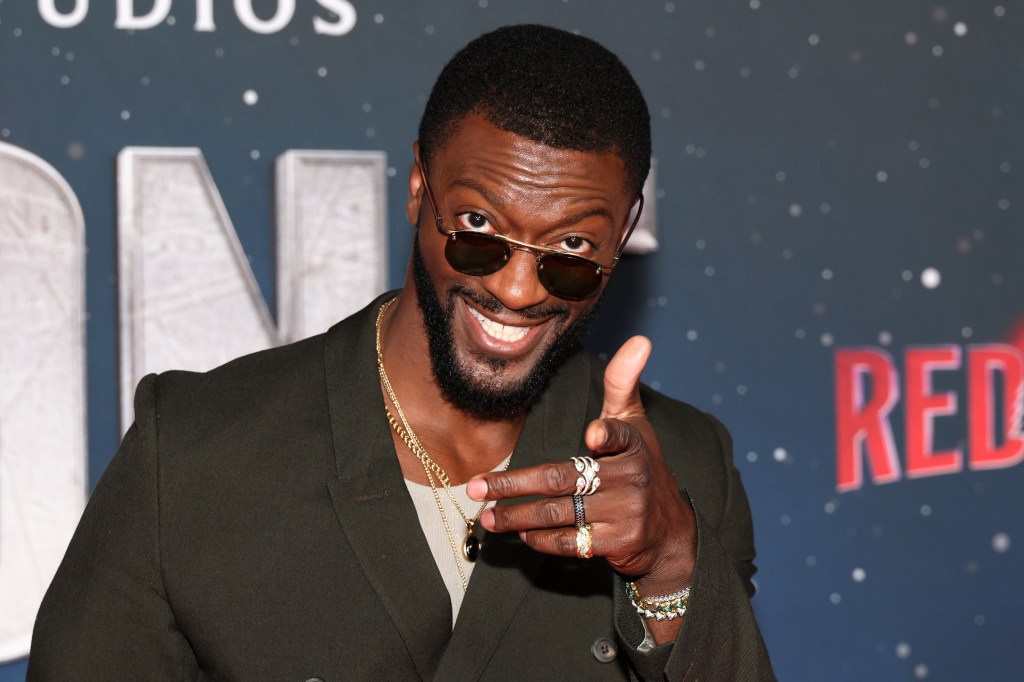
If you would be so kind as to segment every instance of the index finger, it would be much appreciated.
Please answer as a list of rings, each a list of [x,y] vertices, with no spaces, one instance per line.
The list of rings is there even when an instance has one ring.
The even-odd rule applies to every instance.
[[[507,499],[534,495],[551,496],[572,494],[575,490],[578,473],[571,459],[560,462],[552,462],[527,468],[477,475],[468,482],[466,492],[470,498],[478,501]]]

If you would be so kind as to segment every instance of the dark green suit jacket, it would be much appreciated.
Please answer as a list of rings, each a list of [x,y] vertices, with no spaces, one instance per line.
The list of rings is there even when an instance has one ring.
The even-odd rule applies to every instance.
[[[645,390],[644,401],[679,484],[687,489],[698,512],[698,560],[689,609],[677,640],[643,655],[634,649],[643,637],[642,624],[625,599],[622,582],[602,560],[563,559],[534,553],[513,534],[488,536],[453,632],[449,597],[426,543],[399,468],[386,418],[375,365],[374,318],[380,300],[323,334],[292,345],[246,356],[205,374],[173,372],[145,377],[136,394],[136,420],[96,489],[37,617],[29,668],[29,680],[160,680],[543,679],[619,679],[630,676],[733,680],[771,678],[771,670],[748,600],[754,553],[748,503],[732,462],[728,436],[718,422],[686,405]],[[531,411],[512,459],[515,468],[580,454],[583,429],[600,412],[603,365],[581,350],[560,370],[544,397]],[[599,662],[591,648],[604,637],[616,643],[619,655],[610,663]]]

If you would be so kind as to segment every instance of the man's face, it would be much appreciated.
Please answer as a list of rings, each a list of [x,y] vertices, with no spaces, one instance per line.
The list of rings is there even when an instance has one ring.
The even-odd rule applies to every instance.
[[[569,301],[551,295],[538,281],[535,255],[517,249],[503,268],[485,277],[460,274],[449,265],[444,254],[446,238],[435,229],[434,220],[418,170],[411,171],[408,218],[419,226],[413,257],[413,277],[428,333],[434,375],[448,401],[479,418],[499,419],[517,415],[535,401],[592,317],[603,287],[583,301]],[[555,149],[501,130],[477,116],[467,116],[449,142],[434,152],[428,172],[431,189],[446,228],[490,231],[530,244],[557,248],[603,263],[610,263],[627,224],[630,202],[625,191],[625,168],[619,156]]]

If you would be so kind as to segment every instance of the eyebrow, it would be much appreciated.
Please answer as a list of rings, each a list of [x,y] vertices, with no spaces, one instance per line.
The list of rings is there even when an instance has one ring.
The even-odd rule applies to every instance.
[[[492,192],[484,185],[470,178],[460,178],[453,182],[452,187],[463,187],[474,191],[481,195],[488,203],[499,207],[507,205],[505,201]],[[568,215],[550,227],[556,229],[573,225],[593,216],[606,217],[611,224],[615,221],[609,209],[601,207]]]

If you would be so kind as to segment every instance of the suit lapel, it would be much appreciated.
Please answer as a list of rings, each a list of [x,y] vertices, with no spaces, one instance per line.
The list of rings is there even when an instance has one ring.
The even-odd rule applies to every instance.
[[[421,677],[430,680],[451,633],[451,601],[427,544],[400,469],[387,422],[376,367],[374,323],[377,310],[387,294],[357,314],[329,330],[325,343],[325,372],[336,465],[327,484],[339,522],[364,573],[397,628]]]
[[[521,542],[515,533],[487,535],[481,556],[476,565],[450,641],[437,669],[437,680],[479,679],[547,558]],[[531,410],[512,457],[511,468],[522,468],[566,458],[579,453],[588,410],[589,366],[583,353],[576,353],[558,372],[541,400]]]

